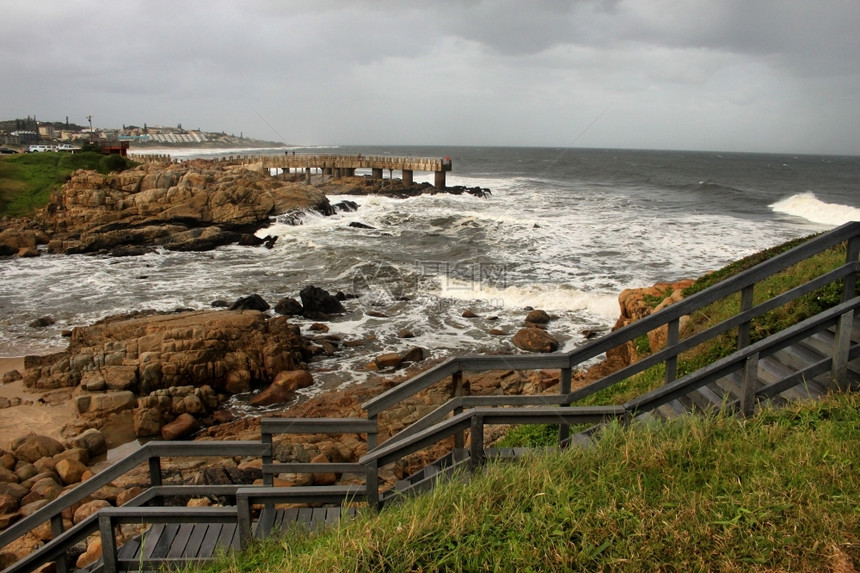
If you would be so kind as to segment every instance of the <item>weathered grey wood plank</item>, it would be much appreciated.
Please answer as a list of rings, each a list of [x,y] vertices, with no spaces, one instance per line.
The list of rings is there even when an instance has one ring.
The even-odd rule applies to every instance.
[[[181,523],[165,557],[170,558],[177,558],[185,556],[186,547],[196,524],[192,523]]]
[[[145,561],[155,557],[162,557],[166,555],[179,528],[179,524],[173,523],[167,524],[155,524],[150,530],[154,530],[156,526],[161,525],[158,532],[158,536],[154,540],[150,540],[145,543],[143,557]]]
[[[213,527],[220,524],[195,524],[184,551],[183,555],[190,558],[197,557],[211,557],[211,555],[204,556],[200,554],[201,546],[210,526]]]

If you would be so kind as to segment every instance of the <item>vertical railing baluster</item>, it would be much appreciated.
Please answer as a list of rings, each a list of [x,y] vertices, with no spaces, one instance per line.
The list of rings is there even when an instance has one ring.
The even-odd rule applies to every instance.
[[[751,321],[747,321],[738,326],[738,337],[737,348],[740,350],[750,345],[751,341]],[[741,292],[740,312],[745,312],[752,309],[754,300],[754,290],[755,284],[751,284],[743,288]]]
[[[476,413],[471,417],[470,440],[470,468],[473,472],[484,463],[483,432],[483,417]]]
[[[572,373],[572,369],[568,367],[561,369],[560,375],[559,392],[562,395],[566,395],[570,393],[571,389]],[[569,439],[570,435],[570,425],[562,422],[559,426],[559,433],[558,435],[559,445]],[[571,405],[566,401],[559,406],[568,407]]]
[[[453,398],[464,396],[463,373],[460,369],[452,375],[452,396]],[[465,445],[464,431],[460,431],[454,434],[454,458],[457,459],[457,451],[463,449]],[[462,413],[462,406],[459,405],[454,409],[453,414],[456,415]]]
[[[759,354],[755,353],[745,359],[742,380],[742,384],[740,400],[740,406],[741,414],[746,417],[750,416],[754,412],[755,402],[755,393],[757,380]]]
[[[848,371],[849,353],[855,312],[851,310],[841,315],[837,324],[832,357],[832,368],[831,373],[834,387],[840,389],[848,388],[850,384],[848,377]],[[856,296],[857,272],[850,272],[843,280],[842,302],[846,302]],[[846,264],[855,264],[860,256],[860,237],[854,236],[847,242],[846,255]]]
[[[679,334],[680,320],[676,318],[667,324],[667,337],[666,348],[671,348],[677,345],[679,341]],[[677,377],[677,368],[678,358],[677,354],[674,354],[665,361],[666,370],[665,375],[665,383],[667,384],[674,381]]]

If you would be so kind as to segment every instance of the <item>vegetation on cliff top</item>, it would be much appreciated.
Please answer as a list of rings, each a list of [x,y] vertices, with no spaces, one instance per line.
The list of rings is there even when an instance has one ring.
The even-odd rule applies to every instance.
[[[116,155],[103,155],[95,152],[67,153],[46,152],[0,156],[0,216],[27,216],[49,203],[51,195],[67,181],[73,172],[79,169],[90,169],[105,174],[126,169],[133,163],[126,158]]]

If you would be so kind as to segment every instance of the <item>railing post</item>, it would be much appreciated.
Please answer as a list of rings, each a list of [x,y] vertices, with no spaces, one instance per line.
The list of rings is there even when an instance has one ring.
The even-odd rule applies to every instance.
[[[740,350],[750,345],[751,341],[751,321],[747,321],[738,326],[738,343],[737,348]],[[741,298],[740,311],[745,312],[749,310],[753,307],[754,291],[754,283],[743,288],[741,292]]]
[[[237,526],[241,549],[246,549],[249,545],[252,538],[251,509],[249,498],[247,493],[237,494],[236,498]]]
[[[464,395],[463,376],[463,372],[459,370],[452,375],[452,398],[460,397]],[[465,443],[464,431],[461,431],[454,434],[454,456],[456,460],[456,451],[464,449]],[[459,406],[453,410],[454,415],[462,413],[462,406]]]
[[[377,511],[381,509],[379,493],[378,460],[373,460],[365,465],[365,479],[366,497],[369,507]]]
[[[832,372],[833,386],[838,389],[846,389],[851,385],[848,376],[848,362],[855,311],[851,310],[840,316],[836,329],[832,359]],[[856,296],[857,273],[852,272],[845,277],[843,283],[842,302],[845,302]],[[856,262],[860,256],[860,237],[852,237],[847,244],[846,263],[850,264]]]
[[[272,435],[268,433],[261,433],[261,442],[268,446],[267,452],[262,457],[262,461],[263,467],[265,467],[272,464],[274,460],[274,451],[272,439]],[[270,487],[273,487],[273,475],[267,472],[263,474],[263,485]]]
[[[149,458],[149,464],[150,484],[153,486],[158,486],[162,485],[162,476],[160,460],[160,456],[153,456]]]
[[[478,467],[484,463],[483,432],[483,417],[473,410],[474,413],[471,418],[470,439],[470,467],[471,471],[475,471]]]
[[[103,573],[118,573],[118,565],[116,541],[114,537],[113,525],[111,516],[101,512],[98,519],[99,528],[102,544],[103,568]]]
[[[755,389],[757,381],[758,361],[760,354],[756,353],[746,358],[744,365],[742,383],[742,394],[740,398],[740,408],[742,416],[747,417],[753,414],[755,405]]]
[[[666,348],[670,348],[678,344],[679,340],[679,335],[680,319],[674,319],[667,324],[667,337]],[[676,353],[666,360],[665,367],[666,367],[665,378],[665,383],[668,384],[674,381],[677,377],[677,365],[678,359]]]
[[[51,516],[51,526],[52,538],[56,538],[64,532],[62,513]],[[55,562],[55,569],[57,573],[66,573],[68,570],[68,558],[67,553],[63,553]]]
[[[572,369],[569,367],[561,369],[559,393],[563,395],[569,394],[571,390],[572,373]],[[569,439],[570,435],[570,424],[561,423],[559,426],[559,436],[558,434],[559,445]],[[559,405],[563,407],[570,407],[569,403],[566,402]]]
[[[370,416],[367,419],[374,422],[376,426],[376,431],[371,433],[369,432],[367,436],[367,451],[369,452],[377,447],[378,443],[378,430],[379,432],[378,415]]]

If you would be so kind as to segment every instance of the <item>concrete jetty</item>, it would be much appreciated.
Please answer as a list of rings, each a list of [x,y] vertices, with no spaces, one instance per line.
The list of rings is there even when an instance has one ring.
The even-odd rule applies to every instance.
[[[320,169],[323,174],[337,177],[354,176],[357,169],[370,169],[373,178],[383,179],[384,171],[400,171],[403,184],[412,184],[414,171],[434,172],[434,187],[439,188],[446,188],[446,173],[452,169],[451,157],[441,158],[380,156],[350,155],[293,154],[288,152],[283,155],[269,155],[259,156],[260,168],[274,168],[304,170],[309,180],[312,169]]]

